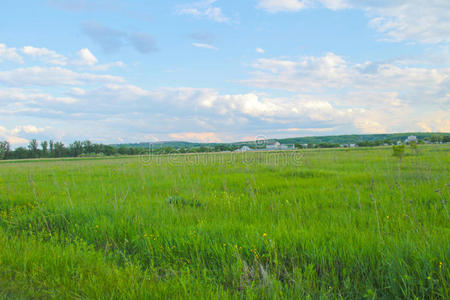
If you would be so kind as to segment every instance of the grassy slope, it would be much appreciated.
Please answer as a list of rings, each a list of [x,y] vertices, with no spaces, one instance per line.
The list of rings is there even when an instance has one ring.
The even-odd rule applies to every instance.
[[[109,160],[86,160],[0,164],[0,298],[149,298],[232,298],[236,297],[261,298],[393,298],[449,298],[449,269],[450,239],[448,201],[450,193],[450,147],[446,145],[420,146],[421,155],[406,157],[400,162],[391,156],[391,148],[308,150],[294,154],[271,153],[217,154],[159,157],[149,163],[137,158]]]

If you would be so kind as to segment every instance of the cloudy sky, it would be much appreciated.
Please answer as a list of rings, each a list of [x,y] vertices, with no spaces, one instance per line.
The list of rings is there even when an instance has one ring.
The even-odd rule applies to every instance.
[[[146,1],[128,0],[1,0],[0,5],[0,140],[8,140],[14,145],[25,144],[30,138],[59,140],[65,142],[88,139],[96,142],[109,143],[175,140],[222,142],[252,139],[256,136],[282,137],[363,133],[381,133],[413,131],[450,132],[450,1],[446,0],[199,0]]]

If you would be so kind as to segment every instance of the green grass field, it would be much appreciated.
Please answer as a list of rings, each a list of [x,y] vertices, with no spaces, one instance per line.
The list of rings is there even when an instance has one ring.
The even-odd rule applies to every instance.
[[[392,156],[392,148],[309,150],[301,152],[185,155],[144,158],[50,160],[0,163],[0,298],[113,299],[187,298],[300,299],[449,299],[450,221],[448,203],[450,192],[450,146],[446,145],[419,146],[420,155],[409,155],[400,160]]]

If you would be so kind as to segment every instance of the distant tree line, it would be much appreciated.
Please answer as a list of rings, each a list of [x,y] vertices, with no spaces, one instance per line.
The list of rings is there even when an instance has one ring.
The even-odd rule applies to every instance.
[[[117,155],[135,155],[144,152],[140,149],[129,147],[116,147],[108,145],[92,143],[89,141],[76,141],[66,147],[62,142],[55,142],[52,140],[39,142],[34,139],[29,142],[28,147],[19,147],[13,150],[11,149],[10,144],[6,141],[0,141],[0,160],[9,159],[19,159],[42,158],[82,157],[108,156]]]
[[[363,141],[355,142],[354,145],[360,147],[374,147],[386,145],[395,145],[399,142],[403,142],[403,140],[395,139],[382,139],[384,140],[367,141]],[[296,143],[295,145],[297,149],[308,148],[337,148],[350,145],[346,143],[342,144],[329,142],[320,142],[322,143],[315,144],[311,143],[305,144]],[[426,137],[418,141],[419,144],[432,143],[434,144],[439,143],[450,143],[450,135],[446,135],[442,136],[436,136]]]
[[[27,147],[19,147],[12,150],[8,141],[0,141],[0,160],[11,159],[53,158],[76,157],[95,157],[121,155],[135,155],[152,154],[156,155],[163,154],[190,153],[222,152],[227,151],[233,151],[239,148],[235,145],[220,144],[213,147],[202,146],[198,147],[182,147],[178,148],[170,147],[163,147],[154,149],[150,147],[146,148],[125,146],[121,145],[115,146],[93,143],[88,140],[84,141],[77,141],[67,146],[60,142],[54,142],[54,140],[38,142],[35,138],[28,143]]]
[[[169,147],[162,147],[154,149],[150,147],[145,153],[157,154],[161,154],[192,153],[196,153],[219,152],[223,152],[232,151],[236,150],[240,148],[240,146],[229,144],[217,144],[219,145],[210,146],[188,147],[181,147],[177,148],[168,146]]]
[[[173,147],[169,146],[163,147],[138,147],[126,145],[119,145],[115,146],[93,143],[89,140],[83,141],[76,141],[66,147],[62,142],[56,142],[52,140],[38,142],[35,138],[29,142],[28,147],[19,147],[13,150],[7,141],[0,141],[0,160],[11,159],[50,158],[77,157],[95,157],[121,155],[138,155],[149,154],[158,155],[162,154],[193,153],[222,152],[233,151],[242,147],[242,145],[232,144],[217,144],[213,146],[208,146],[204,145],[195,147]],[[372,147],[386,145],[393,145],[397,144],[398,140],[390,139],[370,141],[361,141],[354,144],[359,147]],[[343,146],[342,144],[326,142],[315,144],[310,143],[306,144],[295,143],[296,149],[309,148],[338,148]],[[450,143],[450,135],[425,137],[424,139],[418,141],[419,144],[428,143]],[[343,145],[348,147],[348,144]],[[255,148],[255,146],[250,147]]]

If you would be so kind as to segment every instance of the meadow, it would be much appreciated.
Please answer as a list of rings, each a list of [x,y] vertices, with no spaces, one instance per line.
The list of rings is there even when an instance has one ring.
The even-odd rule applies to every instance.
[[[86,159],[12,161],[0,163],[0,298],[27,299],[205,299],[449,299],[450,218],[448,204],[450,193],[450,145],[425,145],[420,147],[417,154],[408,149],[408,155],[400,159],[393,157],[391,147],[343,149],[316,149],[288,152],[202,154]]]

